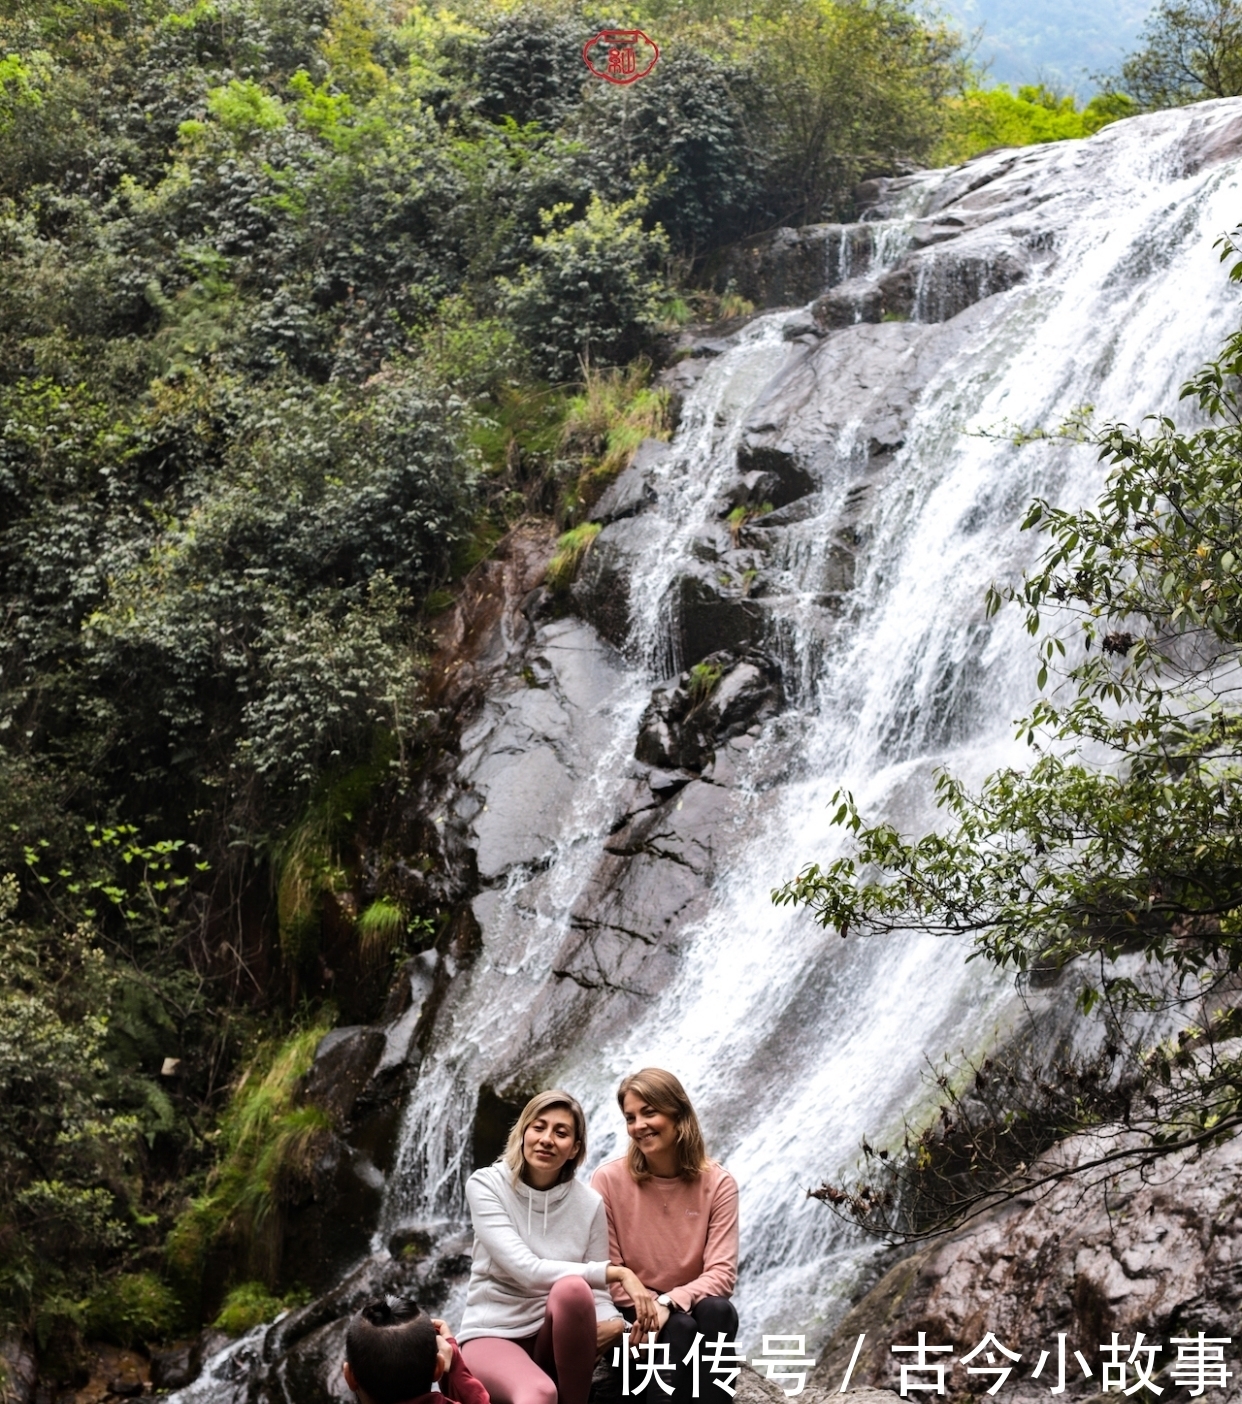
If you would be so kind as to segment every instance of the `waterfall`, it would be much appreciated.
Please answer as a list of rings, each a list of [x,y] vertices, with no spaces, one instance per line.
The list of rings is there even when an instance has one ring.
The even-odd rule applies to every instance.
[[[452,976],[404,1111],[374,1250],[404,1225],[461,1228],[477,1093],[485,1084],[516,1095],[559,1084],[579,1095],[590,1116],[590,1166],[624,1149],[614,1090],[621,1074],[650,1063],[674,1069],[692,1093],[710,1145],[741,1185],[742,1262],[737,1299],[747,1346],[763,1332],[804,1333],[815,1350],[840,1318],[875,1249],[804,1190],[852,1170],[862,1136],[885,1138],[930,1106],[927,1061],[979,1055],[1025,1020],[1064,1030],[1070,1019],[1063,990],[1020,999],[1009,979],[965,959],[965,947],[921,936],[846,941],[769,900],[772,888],[841,849],[829,798],[848,787],[864,813],[916,832],[938,821],[928,796],[938,765],[970,781],[1029,757],[1012,724],[1035,697],[1033,648],[1015,609],[985,618],[983,594],[993,579],[1016,579],[1040,545],[1017,530],[1032,496],[1081,505],[1097,495],[1104,473],[1090,448],[1052,440],[1015,446],[1005,426],[1053,426],[1087,403],[1100,421],[1178,411],[1177,389],[1237,323],[1237,299],[1212,247],[1240,209],[1242,102],[1226,101],[1125,121],[1088,140],[990,154],[959,168],[890,181],[865,240],[839,238],[825,257],[824,281],[847,312],[825,327],[812,308],[762,314],[726,341],[687,391],[676,439],[646,470],[654,502],[600,535],[627,551],[629,630],[615,647],[574,616],[539,623],[517,669],[496,684],[463,737],[455,815],[479,851],[481,953]],[[665,864],[662,927],[641,930],[600,914],[612,881],[639,887],[638,862],[605,852],[619,817],[636,807],[635,737],[653,688],[689,663],[678,629],[677,581],[707,563],[707,582],[755,570],[754,599],[723,583],[720,597],[760,621],[760,647],[780,663],[785,706],[722,749],[712,772],[662,802],[681,857]],[[746,454],[800,464],[813,488],[732,546],[721,510]]]
[[[552,745],[572,783],[537,852],[493,873],[476,903],[484,952],[453,990],[407,1108],[376,1246],[401,1222],[461,1220],[474,1102],[479,1085],[566,1085],[589,1108],[592,1164],[624,1147],[612,1090],[622,1072],[651,1063],[676,1070],[699,1106],[710,1145],[741,1184],[742,1269],[737,1298],[748,1342],[762,1331],[805,1332],[814,1345],[835,1323],[872,1250],[803,1191],[855,1163],[861,1136],[891,1134],[926,1101],[926,1059],[979,1052],[1029,1012],[1006,980],[930,937],[846,942],[770,901],[770,889],[842,843],[829,821],[832,792],[849,787],[865,812],[912,830],[936,822],[927,797],[936,765],[972,780],[1028,756],[1011,723],[1033,700],[1035,661],[1015,610],[984,618],[986,585],[1018,574],[1037,544],[1017,531],[1032,496],[1084,504],[1098,492],[1103,475],[1091,449],[1052,441],[1014,447],[1003,426],[1053,426],[1085,403],[1103,420],[1175,411],[1179,384],[1236,324],[1235,299],[1211,245],[1237,218],[1239,161],[1195,162],[1237,118],[1238,104],[1216,103],[1127,122],[1089,140],[982,157],[963,170],[925,173],[899,184],[900,210],[875,229],[870,280],[914,249],[917,286],[909,319],[786,340],[800,318],[787,310],[756,317],[711,363],[688,395],[673,447],[650,472],[656,500],[631,532],[630,637],[617,653],[572,619],[543,626],[532,651],[550,667],[551,691],[515,690],[492,700],[463,742],[463,769],[477,792],[505,798],[515,712],[573,708],[570,738],[528,715],[523,765]],[[742,441],[788,430],[773,409],[801,415],[816,485],[809,513],[762,531],[764,646],[780,655],[790,704],[738,753],[706,898],[666,940],[676,948],[653,989],[593,991],[558,1006],[552,972],[591,884],[629,773],[637,722],[655,684],[687,663],[676,647],[674,583],[713,528],[703,514],[735,474]],[[875,468],[858,436],[884,384],[860,387],[856,414],[820,428],[816,398],[838,390],[850,358],[832,369],[832,344],[861,331],[890,339],[887,375],[896,382],[922,362],[901,443]],[[820,602],[845,521],[855,523],[853,581],[829,607]],[[1019,250],[1025,276],[990,282],[989,271]],[[837,278],[859,275],[839,251]],[[958,252],[979,229],[988,242]]]

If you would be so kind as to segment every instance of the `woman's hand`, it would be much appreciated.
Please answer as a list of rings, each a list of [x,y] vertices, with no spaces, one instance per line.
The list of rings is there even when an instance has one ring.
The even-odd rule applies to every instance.
[[[661,1319],[661,1308],[655,1300],[654,1294],[639,1280],[635,1274],[627,1269],[627,1277],[622,1279],[622,1285],[634,1305],[635,1315],[634,1329],[631,1333],[631,1343],[636,1344],[640,1343],[648,1333],[657,1333],[663,1323]],[[667,1321],[667,1311],[664,1311],[663,1320]]]
[[[618,1283],[630,1298],[636,1314],[630,1337],[632,1344],[640,1344],[647,1334],[657,1332],[667,1320],[668,1312],[657,1304],[653,1293],[648,1290],[633,1271],[621,1265],[609,1264],[606,1273],[606,1282]]]
[[[671,1313],[669,1308],[656,1301],[655,1305],[656,1317],[656,1324],[649,1331],[639,1326],[637,1318],[630,1332],[630,1344],[634,1346],[640,1346],[649,1334],[653,1340],[666,1324]]]
[[[609,1346],[620,1340],[625,1333],[627,1324],[623,1317],[619,1316],[597,1322],[597,1353],[602,1353],[607,1350]]]

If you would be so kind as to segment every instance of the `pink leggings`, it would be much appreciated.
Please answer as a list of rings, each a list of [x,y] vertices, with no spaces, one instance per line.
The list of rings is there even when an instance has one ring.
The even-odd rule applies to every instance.
[[[519,1340],[483,1336],[466,1341],[461,1348],[466,1365],[487,1390],[493,1404],[586,1404],[596,1359],[596,1313],[593,1292],[582,1277],[572,1276],[557,1280],[549,1294],[544,1322],[535,1336]]]

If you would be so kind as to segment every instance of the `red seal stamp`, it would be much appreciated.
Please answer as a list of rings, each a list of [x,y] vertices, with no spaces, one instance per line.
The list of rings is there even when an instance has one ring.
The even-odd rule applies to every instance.
[[[646,76],[652,71],[659,56],[659,48],[642,30],[602,30],[585,44],[582,51],[585,64],[595,76],[617,84],[629,84]]]

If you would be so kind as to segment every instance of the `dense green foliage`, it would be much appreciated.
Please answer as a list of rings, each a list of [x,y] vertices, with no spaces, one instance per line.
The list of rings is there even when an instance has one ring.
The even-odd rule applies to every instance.
[[[948,99],[949,119],[947,133],[935,156],[943,162],[962,161],[993,147],[1022,146],[1090,136],[1104,126],[1137,110],[1133,100],[1122,94],[1099,94],[1080,109],[1072,96],[1061,96],[1042,85],[1019,87],[1016,95],[1003,85],[988,89],[972,89]]]
[[[1064,674],[1020,725],[1036,756],[1028,769],[999,771],[974,791],[942,772],[935,794],[948,822],[937,832],[908,839],[890,823],[866,823],[848,794],[839,795],[835,821],[852,835],[848,852],[825,866],[813,865],[773,895],[776,901],[807,906],[822,924],[852,936],[918,930],[971,936],[977,956],[1020,972],[1074,970],[1085,1011],[1101,1005],[1122,1035],[1131,1010],[1187,1003],[1198,1023],[1181,1042],[1232,1029],[1236,976],[1242,965],[1242,721],[1238,687],[1242,626],[1242,397],[1242,332],[1183,389],[1208,421],[1189,433],[1160,417],[1140,431],[1112,424],[1091,435],[1111,469],[1106,492],[1094,509],[1070,512],[1037,500],[1024,523],[1052,538],[1039,566],[1016,588],[991,593],[992,609],[1011,599],[1025,608],[1027,629],[1040,640],[1039,688],[1049,688],[1059,666]],[[1155,1145],[1189,1144],[1242,1126],[1242,1063],[1234,1053],[1180,1060],[1134,1048],[1135,1062],[1180,1093],[1147,1132]]]

